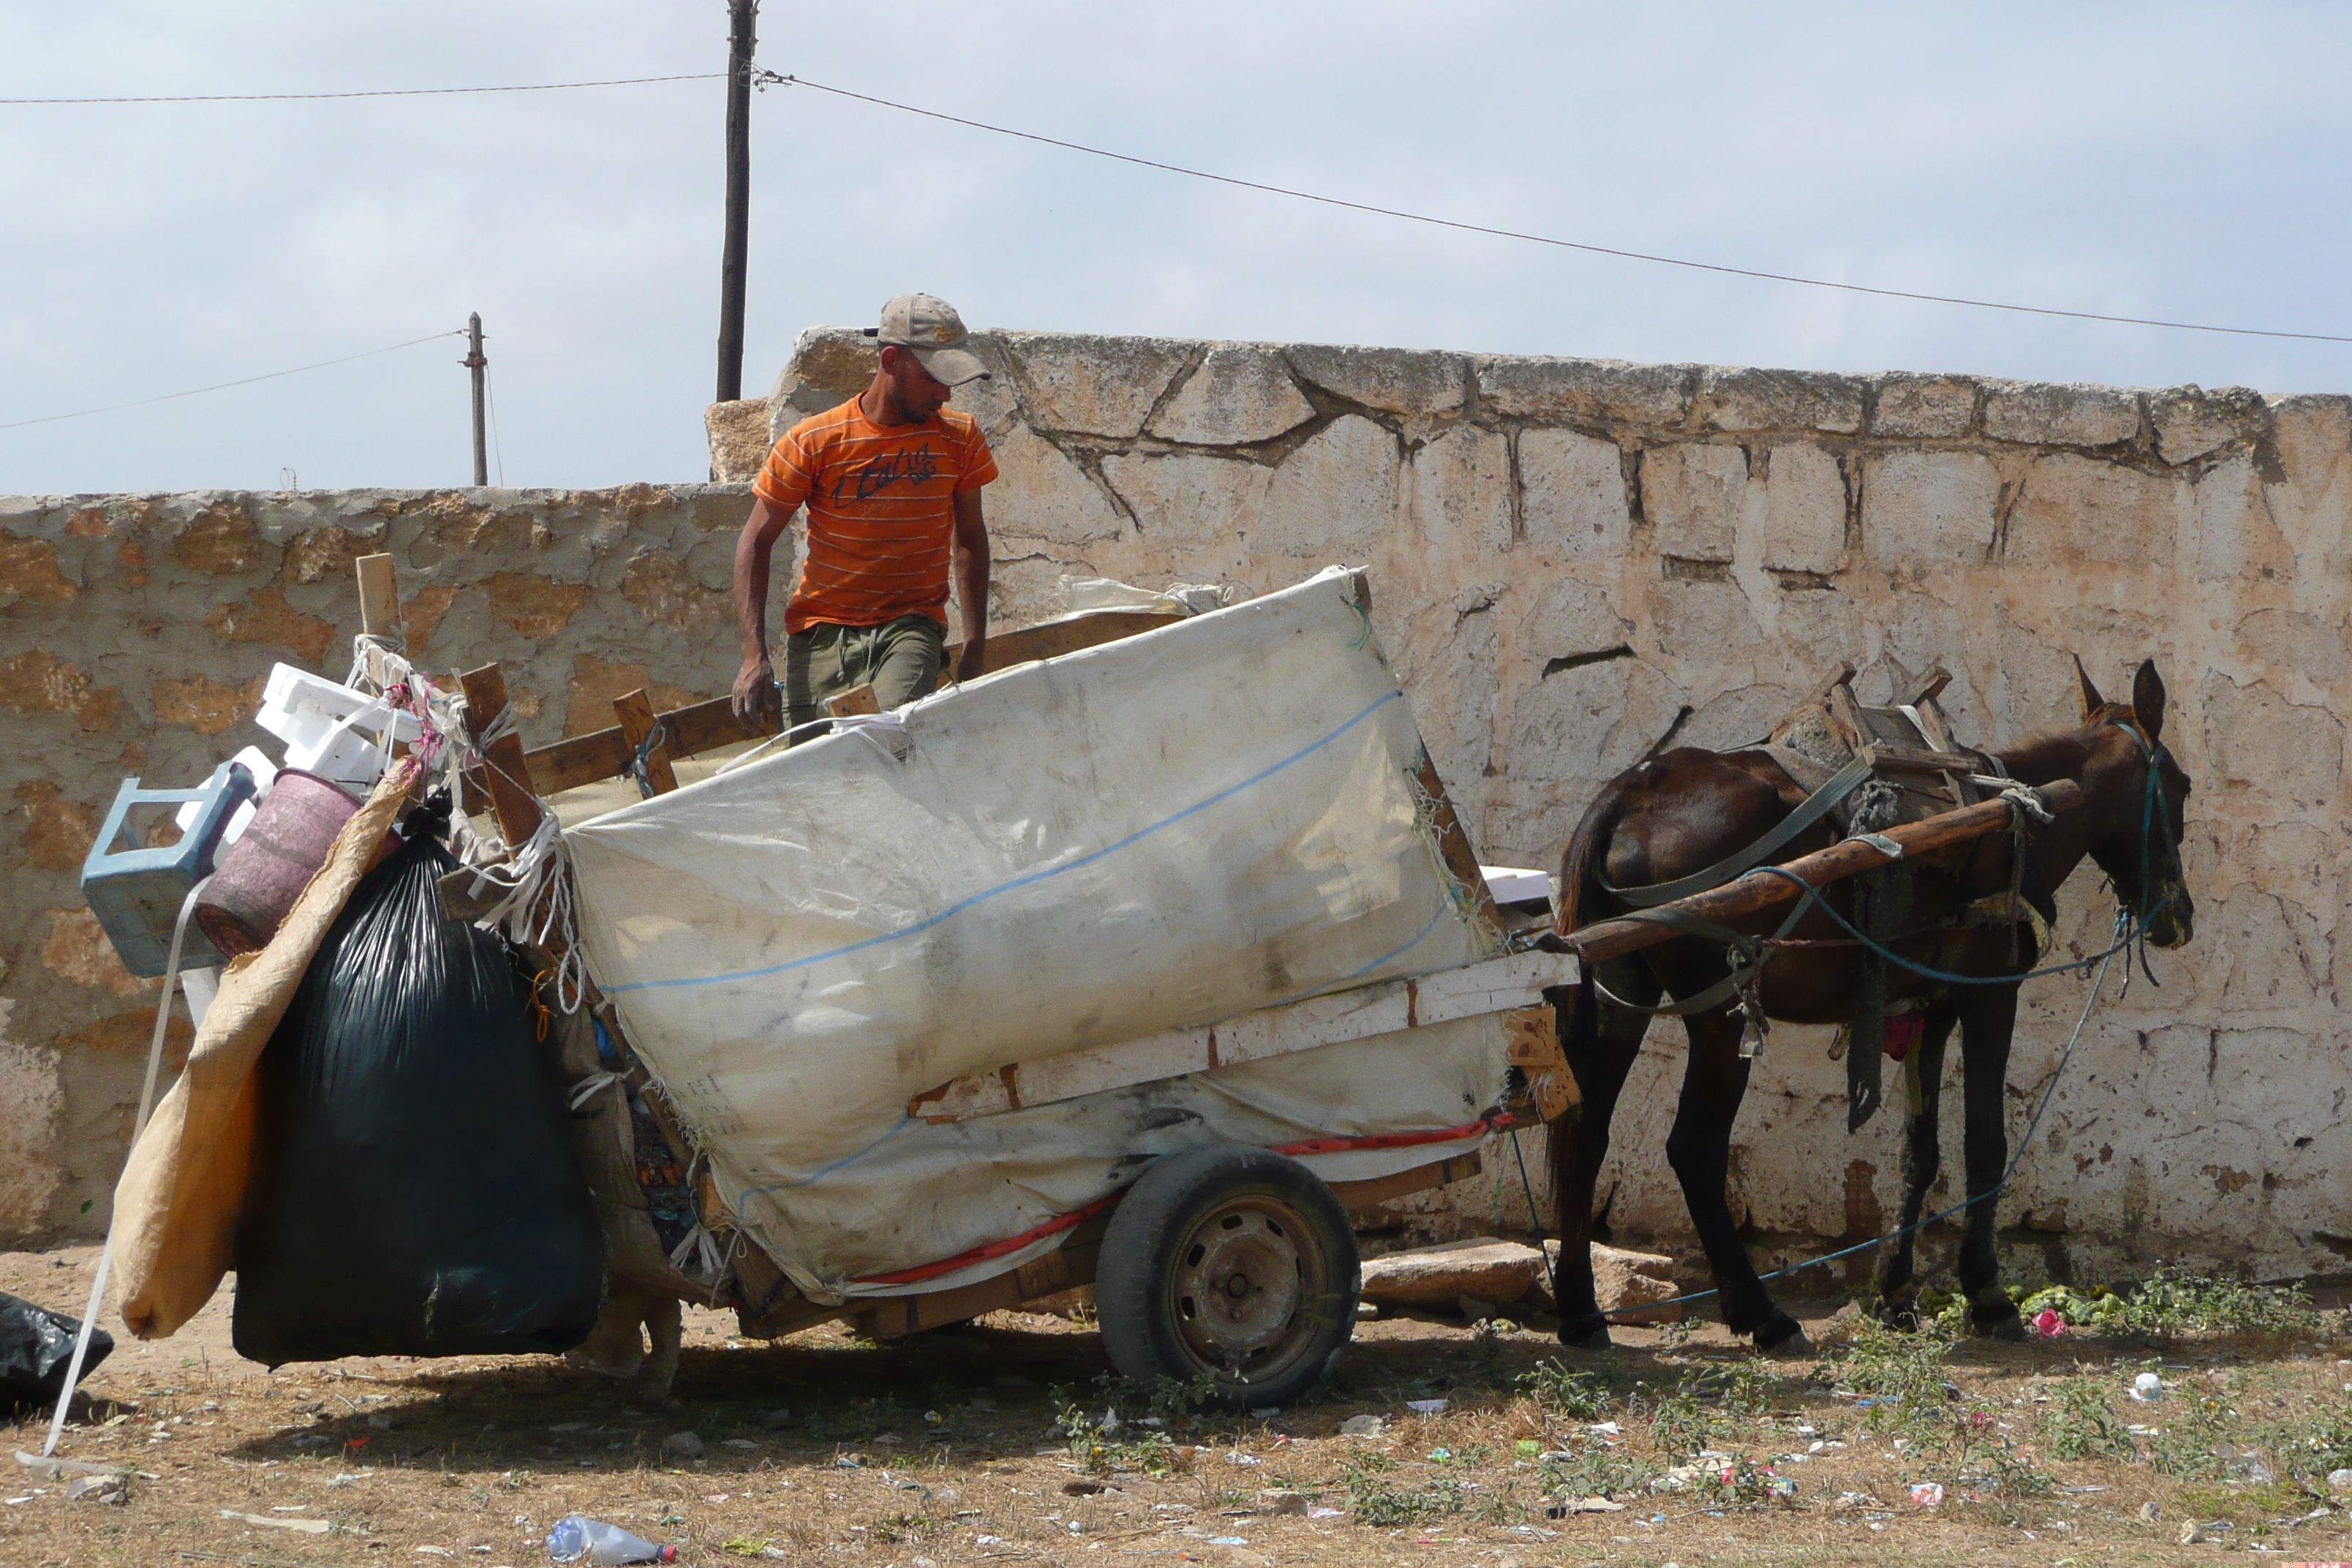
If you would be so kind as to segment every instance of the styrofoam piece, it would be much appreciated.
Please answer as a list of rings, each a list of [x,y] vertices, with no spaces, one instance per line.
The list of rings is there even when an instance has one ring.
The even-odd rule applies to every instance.
[[[314,743],[289,742],[286,765],[311,773],[362,794],[372,788],[390,763],[384,750],[368,739],[357,724],[366,717],[364,711],[354,720],[337,724]]]
[[[382,708],[388,716],[391,710],[380,699],[283,663],[275,666],[266,686],[262,708],[256,715],[257,724],[292,744],[316,747],[337,724],[357,718],[371,708]],[[391,717],[394,740],[414,742],[420,733],[415,718],[404,713]],[[373,730],[379,726],[373,718],[359,727]]]
[[[285,766],[307,771],[362,792],[371,787],[388,765],[392,742],[415,742],[421,732],[416,720],[380,699],[283,663],[273,668],[256,723],[287,742]]]
[[[221,842],[223,847],[236,841],[252,820],[258,804],[266,797],[276,777],[278,768],[258,747],[247,746],[236,752],[232,760],[246,766],[254,780],[255,793],[253,799],[236,808],[223,831]],[[175,813],[175,822],[183,833],[194,827],[202,811],[201,802],[189,802]]]
[[[1551,881],[1547,874],[1539,870],[1514,868],[1481,866],[1480,869],[1489,893],[1496,904],[1507,904],[1551,898]]]

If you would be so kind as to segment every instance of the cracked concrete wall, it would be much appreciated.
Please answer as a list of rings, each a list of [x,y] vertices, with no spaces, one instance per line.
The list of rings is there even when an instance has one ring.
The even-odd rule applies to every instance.
[[[2188,855],[2201,912],[2197,942],[2096,1015],[2003,1213],[2018,1268],[2105,1279],[2168,1255],[2246,1264],[2266,1274],[2336,1269],[2352,1241],[2352,1136],[2344,1119],[2336,964],[2352,854],[2342,784],[2352,525],[2352,401],[2184,388],[2150,392],[1906,374],[1872,377],[1359,349],[983,333],[997,381],[958,395],[984,422],[1004,474],[988,499],[999,548],[992,611],[1001,626],[1055,614],[1063,574],[1277,586],[1337,560],[1373,568],[1376,624],[1451,790],[1489,861],[1547,866],[1593,792],[1664,737],[1728,745],[1758,735],[1842,657],[1861,666],[1866,699],[1939,658],[1958,676],[1946,699],[1965,737],[1996,746],[2074,717],[2071,650],[2116,694],[2140,657],[2157,656],[2174,694],[2168,741],[2196,780]],[[645,684],[665,700],[722,691],[735,665],[726,593],[733,535],[774,425],[836,403],[869,374],[871,351],[849,331],[806,333],[772,396],[710,410],[715,484],[593,492],[468,490],[0,499],[0,864],[6,871],[0,967],[0,1242],[89,1231],[101,1222],[135,1100],[153,991],[122,973],[78,897],[79,859],[122,773],[184,785],[247,741],[261,678],[280,658],[339,675],[357,616],[348,562],[380,548],[399,559],[414,646],[434,665],[503,662],[531,744],[608,722],[610,697]],[[1734,1204],[1769,1255],[1872,1234],[1895,1207],[1899,1127],[1886,1115],[1850,1139],[1825,1033],[1781,1028],[1764,1051],[1736,1133]],[[1616,1235],[1680,1245],[1688,1228],[1662,1153],[1682,1051],[1662,1030],[1629,1088],[1604,1187]],[[2021,1128],[2082,996],[2074,983],[2045,980],[2029,990],[2012,1074],[2012,1128]],[[1502,1160],[1489,1177],[1414,1205],[1423,1224],[1457,1232],[1525,1222],[1515,1169]],[[2106,918],[2089,875],[2063,890],[2063,942],[2095,946]]]
[[[2150,391],[1901,373],[1872,376],[1383,350],[986,332],[975,343],[996,379],[957,393],[992,440],[1004,477],[989,493],[1000,623],[1052,614],[1062,574],[1276,586],[1337,560],[1372,567],[1376,624],[1448,786],[1489,861],[1547,867],[1599,786],[1664,739],[1723,747],[1757,737],[1843,658],[1858,666],[1866,701],[1939,660],[1958,677],[1944,700],[1965,739],[1997,747],[2077,717],[2070,652],[2120,698],[2139,658],[2155,656],[2173,695],[2167,741],[2195,779],[2187,858],[2201,916],[2197,942],[2096,1013],[2001,1213],[2014,1268],[2095,1281],[2176,1255],[2281,1274],[2340,1270],[2352,1252],[2352,1165],[2336,973],[2352,850],[2342,765],[2352,674],[2344,635],[2352,603],[2352,399],[2184,387]],[[1898,1207],[1899,1116],[1845,1134],[1843,1074],[1823,1031],[1780,1027],[1761,1056],[1735,1135],[1733,1202],[1764,1256],[1791,1258],[1877,1232]],[[1628,1089],[1602,1188],[1615,1235],[1688,1247],[1687,1216],[1662,1153],[1684,1058],[1678,1032],[1658,1029]],[[775,433],[862,386],[874,352],[850,330],[806,332],[770,396],[710,410],[714,476],[748,479]],[[2021,1131],[2084,996],[2080,982],[2053,979],[2028,987],[2011,1071],[2011,1132]],[[1430,1225],[1457,1232],[1525,1221],[1516,1168],[1417,1205]],[[2103,946],[2110,910],[2087,868],[2063,893],[2062,944],[2077,952]],[[1937,1203],[1958,1196],[1958,1119],[1954,1109]]]

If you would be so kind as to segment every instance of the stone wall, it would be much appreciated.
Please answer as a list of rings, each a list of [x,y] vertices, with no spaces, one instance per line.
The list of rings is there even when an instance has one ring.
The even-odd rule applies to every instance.
[[[613,723],[610,698],[646,684],[666,698],[722,691],[735,668],[728,596],[733,539],[747,509],[747,487],[698,485],[593,492],[497,490],[0,498],[0,1247],[100,1227],[124,1153],[152,1028],[154,985],[125,973],[78,891],[80,863],[124,773],[166,788],[200,784],[219,761],[247,743],[279,744],[250,723],[269,668],[282,660],[342,679],[358,618],[352,560],[389,550],[400,565],[411,648],[431,667],[503,662],[530,744]],[[169,1038],[174,1069],[189,1038],[182,1020]]]
[[[2167,740],[2195,779],[2187,859],[2200,911],[2197,942],[2096,1013],[2002,1212],[2021,1268],[2105,1278],[2176,1253],[2277,1274],[2340,1270],[2352,1249],[2352,1131],[2344,1116],[2346,1013],[2336,990],[2352,841],[2342,780],[2352,558],[2352,399],[2184,387],[2149,391],[1909,374],[1867,376],[1325,347],[989,332],[976,345],[996,377],[956,395],[984,423],[1004,476],[989,492],[999,619],[1049,614],[1062,574],[1237,583],[1261,592],[1337,560],[1372,567],[1376,624],[1449,786],[1488,860],[1553,868],[1565,836],[1602,782],[1664,740],[1727,746],[1759,736],[1843,657],[1858,666],[1866,701],[1939,660],[1958,677],[1944,700],[1964,738],[1995,747],[2077,717],[2071,652],[2117,698],[2140,658],[2155,656],[2173,695]],[[1845,1134],[1843,1077],[1825,1031],[1780,1028],[1761,1058],[1735,1136],[1733,1205],[1769,1250],[1791,1255],[1875,1233],[1898,1205],[1899,1117]],[[1603,1188],[1616,1234],[1679,1242],[1688,1223],[1661,1152],[1681,1073],[1679,1032],[1657,1030],[1629,1089]],[[710,410],[714,474],[748,478],[774,432],[861,386],[874,352],[847,330],[805,333],[771,397]],[[2011,1078],[2012,1130],[2021,1130],[2084,996],[2079,981],[2042,980],[2029,989]],[[1515,1170],[1431,1208],[1456,1230],[1525,1215]],[[2089,869],[2063,892],[2062,939],[2078,952],[2103,945],[2109,910]],[[1951,1116],[1940,1199],[1956,1195],[1958,1116]]]
[[[2245,1263],[2266,1274],[2335,1270],[2352,1242],[2352,1139],[2344,1118],[2335,968],[2352,847],[2341,783],[2352,513],[2352,404],[2342,398],[2037,385],[1928,374],[1849,378],[1751,370],[1037,334],[982,334],[996,381],[957,395],[984,422],[1004,476],[989,492],[999,626],[1054,614],[1064,574],[1276,586],[1337,560],[1372,567],[1376,624],[1445,778],[1489,861],[1547,866],[1598,784],[1665,738],[1727,745],[1759,734],[1843,657],[1861,667],[1866,700],[1939,658],[1958,676],[1945,700],[1965,736],[1995,746],[2075,716],[2071,651],[2116,695],[2152,653],[2174,694],[2168,739],[2199,784],[2189,813],[2198,941],[2097,1014],[2004,1210],[2019,1266],[2104,1278],[2164,1255]],[[647,683],[664,699],[723,690],[735,661],[725,593],[741,484],[587,492],[479,490],[0,499],[0,709],[14,743],[0,757],[0,1110],[16,1134],[0,1152],[0,1238],[89,1231],[101,1220],[135,1099],[152,992],[121,973],[76,892],[80,855],[121,773],[186,784],[246,741],[260,680],[278,659],[340,674],[355,617],[349,560],[382,548],[399,559],[415,646],[431,664],[504,663],[532,742],[607,723],[612,695]],[[1842,1072],[1822,1031],[1779,1029],[1765,1050],[1736,1134],[1735,1205],[1771,1250],[1873,1232],[1896,1204],[1896,1119],[1844,1134]],[[1605,1186],[1615,1234],[1679,1243],[1687,1226],[1662,1152],[1682,1050],[1661,1031],[1630,1087]],[[871,352],[847,331],[805,334],[772,397],[710,410],[714,475],[747,479],[777,425],[839,401],[868,374]],[[2030,990],[2012,1079],[2012,1127],[2021,1127],[2083,995],[2077,983],[2045,980]],[[1524,1219],[1515,1171],[1423,1205],[1431,1224],[1459,1231]],[[2107,917],[2088,875],[2063,891],[2064,941],[2095,944]]]

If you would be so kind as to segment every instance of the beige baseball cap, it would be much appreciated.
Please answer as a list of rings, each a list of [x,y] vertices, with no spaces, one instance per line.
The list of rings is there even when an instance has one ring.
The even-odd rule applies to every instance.
[[[882,344],[907,347],[931,375],[950,387],[979,379],[992,379],[982,362],[966,348],[969,334],[955,308],[941,299],[923,293],[905,293],[894,297],[882,308],[879,328],[868,331]]]

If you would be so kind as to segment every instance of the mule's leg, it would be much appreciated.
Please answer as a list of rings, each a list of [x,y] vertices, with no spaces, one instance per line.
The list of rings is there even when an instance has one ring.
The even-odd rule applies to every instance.
[[[2010,1154],[2005,1129],[2007,1074],[2019,992],[2014,984],[1968,987],[1960,1012],[1965,1092],[1964,1152],[1969,1196],[1991,1193],[2000,1183]],[[1969,1304],[1971,1323],[1979,1331],[2005,1338],[2021,1338],[2023,1330],[2019,1312],[2001,1287],[1997,1235],[1998,1199],[1989,1198],[1970,1207],[1958,1265],[1958,1284]]]
[[[1806,1346],[1801,1325],[1774,1305],[1738,1237],[1727,1199],[1730,1133],[1747,1086],[1750,1064],[1738,1056],[1742,1025],[1727,1008],[1685,1019],[1690,1048],[1678,1110],[1665,1149],[1716,1279],[1726,1323],[1735,1333],[1749,1334],[1759,1350],[1800,1352]]]
[[[1563,1051],[1582,1099],[1574,1121],[1553,1125],[1550,1141],[1555,1215],[1560,1250],[1556,1288],[1562,1343],[1590,1346],[1609,1343],[1608,1322],[1598,1304],[1589,1247],[1597,1175],[1607,1152],[1614,1108],[1647,1028],[1647,1016],[1602,1003],[1588,987],[1561,1028]],[[1596,972],[1612,993],[1646,1006],[1660,994],[1657,981],[1639,963],[1612,963]]]
[[[1917,1282],[1915,1274],[1915,1226],[1923,1212],[1926,1196],[1940,1168],[1939,1108],[1941,1075],[1948,1037],[1959,1013],[1957,1005],[1943,1002],[1927,1009],[1922,1033],[1916,1042],[1916,1076],[1922,1100],[1907,1122],[1904,1168],[1905,1189],[1899,1225],[1904,1233],[1896,1239],[1881,1266],[1879,1289],[1888,1320],[1905,1327],[1915,1327]]]

